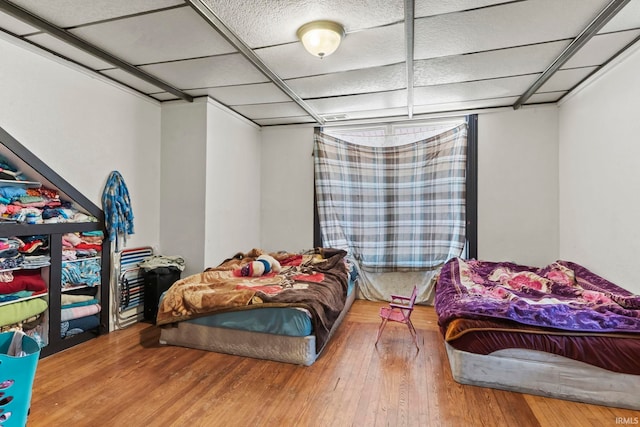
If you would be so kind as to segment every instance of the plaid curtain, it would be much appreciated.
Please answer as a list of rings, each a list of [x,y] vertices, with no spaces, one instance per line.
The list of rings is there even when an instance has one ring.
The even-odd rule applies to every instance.
[[[319,219],[324,246],[345,249],[359,262],[361,269],[378,272],[423,270],[438,267],[449,259],[461,255],[465,242],[465,200],[467,124],[462,125],[430,138],[394,147],[370,147],[346,142],[316,130],[314,142],[315,181]]]

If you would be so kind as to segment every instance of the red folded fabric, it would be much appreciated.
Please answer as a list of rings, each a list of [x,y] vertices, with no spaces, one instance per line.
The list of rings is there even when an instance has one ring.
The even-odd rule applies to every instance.
[[[13,280],[10,282],[0,282],[0,294],[4,294],[18,292],[24,290],[37,292],[46,290],[47,286],[38,269],[31,270],[17,270],[13,272]]]
[[[4,295],[26,290],[25,285],[22,283],[4,282],[0,282],[0,294]]]
[[[99,251],[102,249],[101,245],[92,244],[86,243],[80,243],[75,246],[76,249],[84,249],[88,250],[93,249],[97,251]]]

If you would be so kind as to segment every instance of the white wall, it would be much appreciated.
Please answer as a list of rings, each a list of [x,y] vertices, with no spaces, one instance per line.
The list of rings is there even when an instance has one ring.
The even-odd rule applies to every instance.
[[[182,276],[200,272],[207,267],[214,266],[237,252],[260,247],[260,224],[261,152],[259,128],[209,98],[200,98],[191,103],[182,102],[166,103],[162,105],[162,200],[161,204],[160,253],[164,255],[178,255],[184,257],[187,264]]]
[[[283,250],[292,251],[305,250],[313,247],[313,212],[314,200],[313,196],[314,180],[313,141],[313,127],[309,126],[279,126],[262,128],[263,153],[262,158],[262,205],[261,214],[262,224],[261,242],[266,251],[278,251]]]
[[[478,258],[496,261],[508,261],[535,266],[544,266],[556,260],[559,252],[558,241],[558,130],[557,107],[545,106],[479,114],[478,122]]]
[[[561,104],[559,109],[560,173],[560,258],[577,262],[636,294],[640,294],[640,283],[637,278],[637,257],[640,252],[640,231],[638,225],[640,214],[640,178],[638,157],[640,159],[640,121],[638,117],[640,110],[640,42],[631,50]]]
[[[209,99],[207,113],[207,197],[205,241],[205,267],[215,266],[225,259],[240,251],[246,252],[253,248],[261,248],[260,234],[261,230],[261,159],[262,147],[259,127],[217,103]]]
[[[160,108],[158,103],[90,75],[80,69],[0,32],[0,92],[2,96],[0,103],[0,125],[22,144],[95,204],[101,207],[101,197],[109,172],[117,169],[124,178],[131,196],[134,215],[135,234],[128,239],[127,247],[158,244],[159,213],[160,123]]]
[[[206,157],[207,119],[206,102],[202,98],[192,103],[180,102],[163,104],[161,117],[162,135],[160,188],[161,186],[159,241],[158,255],[181,256],[185,259],[186,267],[183,277],[191,272],[202,271],[204,263],[206,181],[205,176],[207,164]]]

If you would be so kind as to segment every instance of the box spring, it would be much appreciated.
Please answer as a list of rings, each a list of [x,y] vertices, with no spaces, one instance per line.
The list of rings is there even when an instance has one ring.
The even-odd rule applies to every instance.
[[[323,349],[316,352],[316,340],[314,334],[303,337],[288,336],[239,330],[220,327],[213,327],[186,321],[161,328],[160,343],[236,355],[309,366],[313,364]],[[345,303],[345,307],[331,329],[330,338],[340,325],[354,301],[356,292],[350,292]]]
[[[536,350],[510,349],[499,350],[487,355],[476,354],[458,350],[445,342],[453,378],[459,383],[492,388],[607,406],[640,410],[640,376],[636,375],[614,372],[561,356]]]

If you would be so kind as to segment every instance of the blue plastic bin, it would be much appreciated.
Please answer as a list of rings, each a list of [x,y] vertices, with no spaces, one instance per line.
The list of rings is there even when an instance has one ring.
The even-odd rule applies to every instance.
[[[7,354],[15,332],[0,333],[0,427],[24,427],[27,422],[32,393],[32,387],[40,354],[40,348],[36,341],[25,334],[22,338],[22,350],[27,354],[21,357],[14,357]]]

